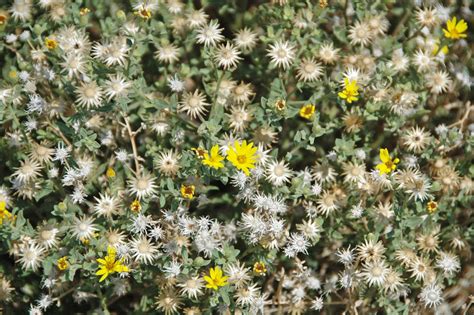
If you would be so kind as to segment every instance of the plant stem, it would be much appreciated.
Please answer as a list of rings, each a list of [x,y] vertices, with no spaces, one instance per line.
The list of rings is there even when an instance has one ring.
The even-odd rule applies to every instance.
[[[136,143],[136,135],[138,130],[134,132],[132,130],[127,116],[123,113],[122,114],[125,122],[125,126],[127,129],[129,136],[132,148],[134,158],[135,166],[135,170],[137,177],[140,173],[140,169],[139,158]]]
[[[48,120],[48,124],[53,130],[64,142],[71,150],[73,146],[71,143],[65,136],[61,131],[60,129],[56,127]]]

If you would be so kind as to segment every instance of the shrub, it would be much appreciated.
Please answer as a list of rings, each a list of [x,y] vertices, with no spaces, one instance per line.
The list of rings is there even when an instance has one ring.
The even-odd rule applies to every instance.
[[[4,312],[126,314],[160,313],[169,314],[297,314],[322,312],[326,314],[406,314],[468,312],[473,270],[469,262],[474,224],[471,217],[473,186],[472,68],[472,14],[468,1],[447,6],[429,1],[345,1],[207,1],[151,0],[131,3],[119,1],[14,0],[0,8],[0,57],[3,79],[0,83],[0,244],[2,250],[0,298]]]

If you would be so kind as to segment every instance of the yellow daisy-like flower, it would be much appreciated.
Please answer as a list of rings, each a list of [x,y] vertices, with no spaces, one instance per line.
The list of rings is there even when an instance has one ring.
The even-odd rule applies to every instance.
[[[150,10],[146,8],[142,7],[142,8],[134,12],[134,14],[140,17],[145,20],[147,20],[151,18],[151,14],[152,15]]]
[[[265,275],[265,274],[267,271],[265,264],[265,263],[259,261],[255,263],[253,267],[253,271],[258,275],[260,276]]]
[[[108,167],[106,172],[106,176],[109,178],[114,178],[116,175],[116,173],[112,167]]]
[[[200,159],[203,159],[204,158],[206,153],[207,153],[207,150],[206,150],[202,148],[192,148],[191,150],[195,152],[196,156]]]
[[[188,185],[190,186],[185,185],[181,185],[180,191],[183,198],[189,199],[193,199],[195,191],[195,186],[193,185]]]
[[[63,256],[57,260],[57,266],[59,270],[63,271],[69,268],[69,263],[67,259],[68,258],[67,256]]]
[[[437,209],[438,205],[436,201],[429,201],[427,204],[427,212],[430,214],[434,213]]]
[[[11,79],[15,79],[19,76],[18,75],[17,71],[13,70],[11,70],[10,72],[9,70],[8,77]]]
[[[88,14],[89,12],[90,14],[90,9],[86,7],[84,7],[80,9],[80,15],[83,16]]]
[[[299,112],[300,117],[310,120],[313,115],[315,111],[315,105],[311,104],[307,104],[307,105],[302,106]]]
[[[88,246],[90,244],[90,240],[85,238],[80,238],[81,243],[86,246]]]
[[[57,41],[53,39],[47,38],[45,40],[45,44],[48,49],[51,50],[55,49],[58,45]]]
[[[204,158],[202,162],[203,164],[213,168],[218,169],[224,167],[224,164],[221,162],[225,159],[224,158],[223,156],[219,154],[219,147],[218,145],[214,145],[211,149],[210,154],[206,153],[204,153]]]
[[[282,99],[280,99],[275,102],[275,108],[279,111],[281,112],[282,111],[286,108],[286,101]]]
[[[248,177],[249,173],[249,169],[255,168],[255,164],[258,156],[257,151],[257,147],[254,147],[254,145],[251,141],[248,145],[245,139],[241,144],[237,141],[234,142],[234,147],[229,147],[227,158],[227,160],[231,162],[237,169],[242,170]]]
[[[218,266],[217,266],[213,268],[210,268],[210,272],[209,276],[204,276],[204,280],[207,282],[206,287],[211,289],[218,290],[218,288],[224,286],[228,284],[227,282],[228,276],[223,276],[223,274],[222,269]]]
[[[379,170],[380,174],[388,174],[390,173],[396,169],[396,164],[400,163],[398,158],[396,158],[392,160],[388,151],[388,149],[384,148],[386,149],[380,149],[380,160],[383,162],[379,164],[375,167]]]
[[[103,281],[111,274],[118,272],[129,272],[129,268],[123,264],[123,259],[116,260],[116,250],[112,247],[109,246],[107,250],[107,257],[96,259],[99,264],[99,270],[95,274],[101,276],[99,282]]]
[[[345,99],[349,104],[353,102],[358,100],[358,95],[359,95],[358,91],[359,87],[356,80],[349,81],[349,79],[345,78],[344,81],[345,86],[343,91],[338,93],[338,95],[341,99]]]
[[[3,220],[6,219],[11,220],[13,216],[6,208],[6,202],[4,201],[0,201],[0,224],[3,224]]]
[[[444,34],[446,38],[456,39],[465,38],[467,37],[466,30],[467,32],[468,27],[467,23],[462,19],[458,22],[456,17],[451,18],[453,19],[447,21],[446,24],[446,28],[448,29],[443,29]]]
[[[130,206],[130,210],[135,213],[137,213],[141,211],[142,207],[140,201],[136,199],[136,200],[133,201]]]

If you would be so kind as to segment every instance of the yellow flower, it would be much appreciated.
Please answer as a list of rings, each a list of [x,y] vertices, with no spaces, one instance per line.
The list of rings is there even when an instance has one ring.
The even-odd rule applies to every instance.
[[[151,12],[150,10],[143,7],[142,8],[134,12],[134,14],[146,20],[150,19],[151,17]]]
[[[301,108],[299,112],[300,117],[310,120],[313,115],[315,111],[315,105],[311,104],[307,104],[302,107]]]
[[[190,199],[192,199],[194,196],[195,190],[195,186],[193,185],[188,185],[190,186],[185,185],[181,185],[180,191],[183,198]]]
[[[439,50],[439,40],[433,45],[432,55],[436,56],[438,54]],[[447,55],[449,51],[449,50],[448,46],[444,45],[441,49],[441,52],[445,55]]]
[[[265,275],[265,274],[267,271],[266,267],[264,263],[260,261],[259,261],[255,263],[253,267],[253,271],[258,275]]]
[[[99,282],[103,281],[111,274],[118,272],[128,272],[129,268],[123,264],[123,259],[116,260],[116,252],[114,248],[109,246],[107,251],[107,255],[103,258],[98,258],[97,261],[99,264],[99,270],[95,274],[101,276]]]
[[[8,16],[2,12],[0,12],[0,26],[6,24],[6,22],[8,18]]]
[[[80,15],[83,16],[89,13],[90,13],[90,9],[86,7],[84,7],[80,9]]]
[[[57,266],[59,270],[63,271],[67,269],[68,269],[69,265],[67,258],[67,256],[63,256],[57,260]]]
[[[256,153],[257,151],[257,147],[254,147],[251,141],[248,145],[245,139],[241,144],[237,141],[234,142],[234,147],[230,147],[228,151],[227,159],[238,169],[243,171],[248,177],[250,169],[256,168],[255,167],[256,160],[258,156]]]
[[[388,174],[395,170],[396,168],[396,164],[398,164],[400,159],[396,158],[392,160],[389,154],[388,149],[384,148],[386,149],[380,149],[380,160],[383,162],[379,164],[375,167],[379,170],[380,174]]]
[[[193,148],[190,150],[193,150],[199,159],[202,159],[206,156],[204,155],[208,152],[204,149],[200,148]]]
[[[275,106],[278,111],[283,111],[286,107],[286,101],[282,99],[280,99],[275,102]]]
[[[427,212],[430,214],[434,213],[437,209],[438,205],[437,202],[433,201],[429,201],[427,204]]]
[[[80,238],[81,243],[86,246],[88,246],[90,244],[90,240],[85,238]]]
[[[141,211],[142,207],[139,200],[134,200],[131,204],[130,206],[130,210],[133,212],[137,213]]]
[[[353,102],[358,100],[357,96],[359,95],[358,91],[359,87],[356,80],[349,81],[346,77],[344,80],[345,87],[343,91],[338,93],[339,97],[346,100],[349,104]]]
[[[56,48],[58,44],[57,44],[56,40],[48,38],[45,39],[45,44],[48,49],[51,50],[55,49]]]
[[[204,280],[207,282],[206,287],[206,288],[210,288],[216,290],[220,287],[227,285],[227,282],[228,276],[223,276],[223,272],[219,266],[214,267],[216,268],[210,268],[210,275],[208,276],[204,276]]]
[[[206,153],[204,153],[204,158],[202,162],[203,164],[213,168],[218,169],[224,167],[224,165],[222,162],[225,158],[219,154],[219,147],[218,145],[214,145],[211,149],[210,154]]]
[[[448,29],[443,29],[444,34],[446,38],[456,39],[465,38],[468,36],[465,33],[468,28],[468,26],[466,22],[462,19],[458,22],[456,17],[451,18],[453,19],[447,21],[446,24],[446,28]]]
[[[8,73],[8,77],[11,79],[16,79],[18,75],[17,71],[13,70],[12,70]]]
[[[3,224],[3,220],[6,219],[11,220],[13,216],[6,208],[6,202],[4,201],[0,201],[0,224]]]
[[[112,167],[108,167],[107,172],[106,170],[106,175],[108,178],[112,178],[116,176],[116,174],[113,168]]]

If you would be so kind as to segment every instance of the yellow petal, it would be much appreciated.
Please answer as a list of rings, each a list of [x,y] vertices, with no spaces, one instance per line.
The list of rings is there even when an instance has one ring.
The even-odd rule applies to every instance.
[[[381,163],[382,164],[378,164],[376,167],[379,171],[382,174],[389,173],[389,171],[386,166],[385,164]]]
[[[214,145],[211,149],[211,156],[217,156],[219,153],[219,147],[218,145]]]
[[[456,24],[456,17],[454,17],[450,20],[448,20],[446,25],[447,25],[448,30],[452,30]]]
[[[462,20],[457,24],[456,28],[458,32],[462,32],[466,31],[468,27],[467,23],[463,20]]]
[[[388,149],[384,148],[386,149],[380,149],[380,157],[381,161],[385,163],[389,161],[390,160],[390,156],[388,150]]]
[[[217,290],[218,288],[216,285],[212,284],[208,284],[207,283],[206,288],[208,288],[212,289]]]
[[[107,278],[108,274],[107,272],[106,274],[105,274],[100,278],[99,282],[101,282],[105,280]]]
[[[234,143],[234,148],[235,146],[236,153],[240,151],[241,149],[241,143],[240,145],[239,141],[236,140]],[[243,144],[245,143],[247,142],[243,142]]]

